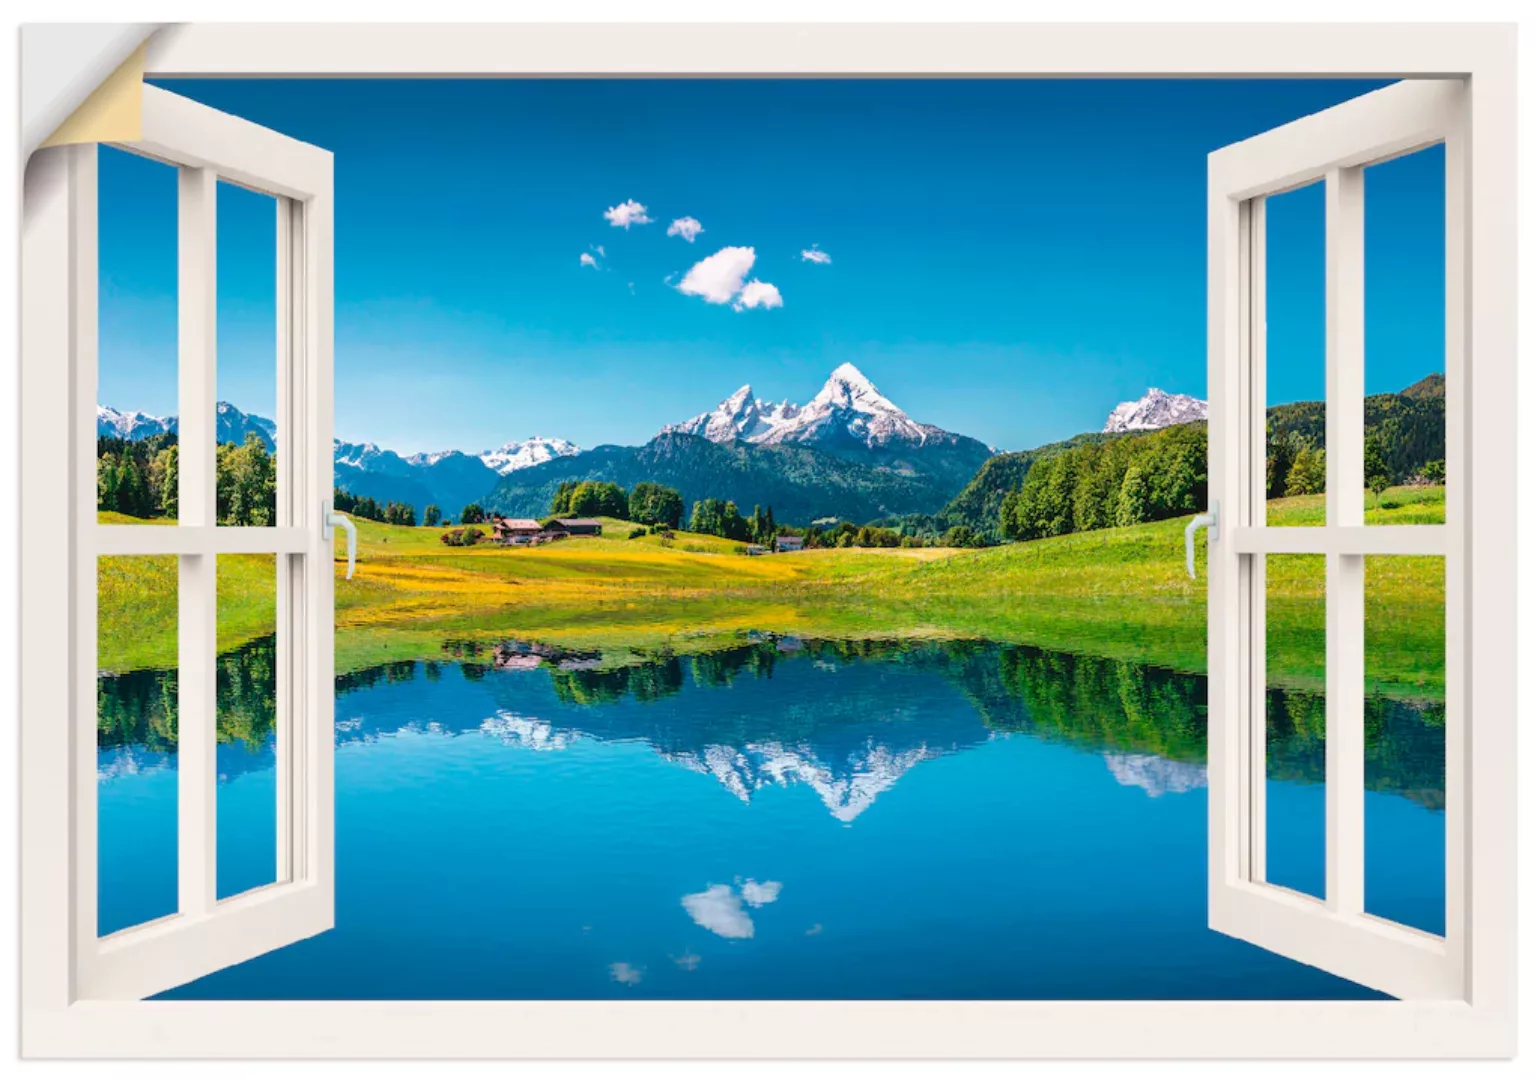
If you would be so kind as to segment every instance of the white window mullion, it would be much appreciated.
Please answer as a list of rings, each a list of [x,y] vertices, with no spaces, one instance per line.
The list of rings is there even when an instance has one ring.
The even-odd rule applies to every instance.
[[[194,917],[211,913],[216,901],[216,577],[217,555],[210,548],[201,554],[179,557],[178,652],[178,887],[180,915]],[[180,168],[178,205],[179,479],[178,528],[214,529],[217,525],[216,453],[217,393],[216,340],[216,216],[217,174],[210,168]]]
[[[301,456],[295,449],[295,371],[294,342],[297,312],[292,286],[295,255],[294,231],[301,215],[291,199],[276,198],[276,274],[277,411],[276,424],[276,526],[285,527],[295,525],[296,465]],[[276,684],[274,736],[276,813],[275,882],[283,883],[294,879],[295,703],[295,618],[293,558],[286,553],[276,556]]]
[[[1247,247],[1242,263],[1248,276],[1242,324],[1249,355],[1241,364],[1243,399],[1250,398],[1244,430],[1249,452],[1244,506],[1236,506],[1241,525],[1265,529],[1267,513],[1266,310],[1266,198],[1253,198],[1245,204]],[[1250,670],[1243,674],[1248,707],[1245,738],[1250,775],[1248,784],[1247,878],[1257,883],[1266,881],[1267,748],[1266,619],[1266,555],[1258,554],[1242,562],[1245,585],[1240,623],[1251,637],[1246,654]]]
[[[1364,175],[1362,167],[1329,169],[1325,178],[1326,282],[1326,377],[1327,527],[1363,526],[1364,394]]]
[[[1364,556],[1355,552],[1328,556],[1326,570],[1326,904],[1338,914],[1362,914],[1364,905]],[[1362,167],[1333,168],[1326,173],[1326,451],[1327,455],[1326,508],[1328,529],[1363,526],[1364,398],[1364,177]]]

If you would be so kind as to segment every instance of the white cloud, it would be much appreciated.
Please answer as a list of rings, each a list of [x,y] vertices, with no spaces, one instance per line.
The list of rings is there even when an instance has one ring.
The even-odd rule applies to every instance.
[[[702,223],[692,217],[688,216],[674,220],[667,229],[667,236],[679,236],[687,242],[692,243],[697,235],[704,231]]]
[[[677,287],[684,294],[699,296],[710,303],[726,304],[744,288],[744,280],[756,260],[753,247],[725,247],[692,266]]]
[[[700,297],[709,303],[720,304],[733,303],[734,310],[741,311],[754,307],[773,308],[784,306],[781,294],[773,284],[745,279],[755,263],[756,255],[753,247],[725,247],[692,266],[677,286],[679,292]]]
[[[758,307],[769,309],[783,307],[783,301],[777,286],[755,279],[748,282],[739,294],[733,308],[738,311]]]
[[[602,245],[595,245],[593,249],[600,257],[604,257],[606,253],[604,246]]]
[[[609,966],[611,979],[624,985],[633,986],[639,984],[643,977],[643,971],[626,962],[616,962]]]
[[[805,249],[801,251],[801,260],[824,265],[830,264],[832,260],[831,256],[826,252],[819,250],[816,244],[809,249]]]
[[[782,887],[782,883],[775,881],[759,883],[752,879],[749,879],[741,885],[740,890],[743,900],[751,906],[757,908],[775,902]]]
[[[677,966],[686,971],[693,971],[698,968],[702,959],[700,955],[687,951],[684,955],[676,957],[671,957]]]
[[[585,252],[580,255],[580,266],[589,267],[598,269],[599,265],[597,259],[590,253]]]
[[[744,910],[740,898],[730,885],[714,884],[702,892],[684,896],[681,901],[682,905],[696,923],[721,937],[733,939],[745,939],[754,937],[754,923]]]
[[[620,204],[610,208],[604,213],[605,219],[609,221],[612,226],[629,229],[631,225],[645,225],[654,220],[647,216],[646,207],[633,199],[628,199]]]

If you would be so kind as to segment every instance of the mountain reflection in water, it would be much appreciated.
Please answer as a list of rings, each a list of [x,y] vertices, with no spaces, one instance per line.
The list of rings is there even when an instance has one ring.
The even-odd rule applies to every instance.
[[[735,647],[692,655],[584,653],[528,642],[445,642],[441,660],[394,662],[337,677],[338,923],[332,932],[172,992],[185,997],[1338,997],[1366,992],[1207,931],[1203,906],[1206,683],[1203,677],[1125,662],[987,642],[816,641],[751,635]],[[137,671],[99,679],[101,815],[150,800],[149,775],[175,767],[175,674]],[[1366,785],[1399,806],[1394,843],[1422,860],[1442,827],[1442,717],[1432,709],[1370,701]],[[271,639],[220,657],[219,789],[272,771]],[[1324,714],[1317,694],[1269,692],[1269,780],[1311,793],[1322,783]],[[152,874],[144,853],[102,849],[104,882]],[[113,903],[103,886],[104,930]],[[1437,918],[1419,894],[1424,923]]]

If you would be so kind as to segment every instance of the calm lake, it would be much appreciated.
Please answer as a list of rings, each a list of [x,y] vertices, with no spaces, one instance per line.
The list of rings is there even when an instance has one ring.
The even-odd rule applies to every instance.
[[[493,648],[447,642],[442,661],[397,663],[340,677],[337,684],[336,929],[171,992],[181,998],[936,998],[1371,998],[1369,991],[1209,931],[1206,926],[1205,679],[1141,665],[990,643],[821,642],[769,637],[705,655],[638,658],[630,664],[515,642]],[[176,909],[174,675],[139,671],[99,679],[100,931],[109,932]],[[1369,704],[1366,811],[1368,910],[1435,932],[1443,932],[1443,726],[1436,710],[1376,700]],[[221,658],[218,870],[222,897],[273,880],[274,789],[270,639]],[[1318,695],[1277,690],[1270,696],[1269,866],[1272,880],[1318,896],[1324,879],[1323,711]]]

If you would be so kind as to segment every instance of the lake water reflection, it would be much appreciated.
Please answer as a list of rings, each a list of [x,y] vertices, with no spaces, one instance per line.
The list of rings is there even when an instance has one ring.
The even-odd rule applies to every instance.
[[[235,998],[1365,998],[1370,992],[1206,929],[1205,679],[1137,664],[991,643],[826,642],[751,636],[736,647],[697,655],[603,657],[514,642],[495,647],[446,642],[441,661],[388,664],[337,679],[337,929],[176,990],[167,996]],[[175,891],[175,727],[166,674],[140,672],[101,679],[102,930],[138,922],[158,889]],[[1383,701],[1370,710],[1367,812],[1380,855],[1374,911],[1441,931],[1443,841],[1442,719],[1431,711]],[[263,679],[225,679],[219,797],[234,837],[219,849],[221,882],[271,873],[272,852],[239,831],[241,814],[271,813],[273,752],[262,705],[235,700]],[[1322,778],[1317,697],[1277,690],[1270,701],[1270,810],[1307,816]],[[227,665],[270,663],[271,641],[223,658]],[[1313,873],[1309,851],[1298,853],[1296,874]]]

